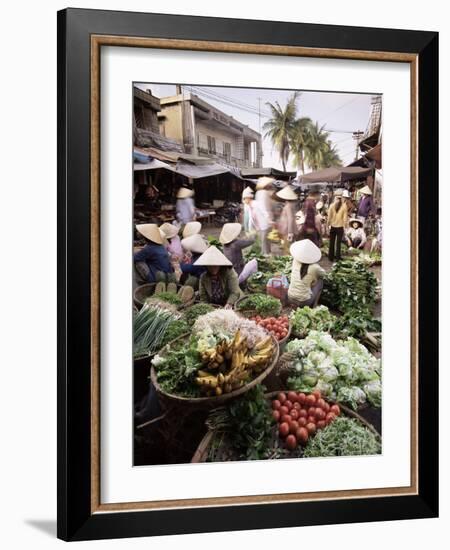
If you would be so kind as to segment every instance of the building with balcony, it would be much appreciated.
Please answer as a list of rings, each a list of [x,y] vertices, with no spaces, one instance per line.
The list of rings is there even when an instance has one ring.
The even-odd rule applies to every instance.
[[[160,135],[182,143],[185,153],[212,158],[217,162],[238,168],[260,168],[262,163],[262,139],[259,133],[190,92],[182,92],[170,97],[160,98],[161,111],[158,115]]]

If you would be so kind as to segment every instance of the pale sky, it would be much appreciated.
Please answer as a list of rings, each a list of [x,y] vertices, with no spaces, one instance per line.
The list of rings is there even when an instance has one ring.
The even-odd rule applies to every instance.
[[[336,146],[344,165],[351,163],[355,158],[356,143],[352,137],[352,132],[359,130],[365,132],[370,116],[371,93],[366,94],[302,91],[297,101],[297,117],[305,116],[309,117],[320,126],[325,125],[324,129],[330,132],[329,138]],[[262,126],[271,114],[266,102],[278,101],[283,108],[293,91],[266,89],[216,87],[192,85],[192,92],[222,111],[259,132],[263,135],[263,166],[282,169],[282,165],[277,152],[274,148],[270,139],[264,137]],[[161,84],[139,83],[135,85],[144,90],[151,89],[153,95],[160,97],[175,95],[175,84]],[[191,85],[182,86],[187,92],[191,91]],[[290,159],[288,169],[296,170]],[[261,118],[258,113],[260,103]]]

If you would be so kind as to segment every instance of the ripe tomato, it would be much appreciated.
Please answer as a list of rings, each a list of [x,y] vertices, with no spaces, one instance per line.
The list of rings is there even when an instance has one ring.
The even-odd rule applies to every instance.
[[[290,412],[290,417],[291,415],[292,420],[297,420],[299,416],[298,414],[298,410],[294,408],[292,408]]]
[[[305,404],[306,400],[306,395],[302,392],[298,394],[298,401],[301,405]]]
[[[317,407],[315,416],[318,421],[323,420],[326,418],[326,414],[324,410],[320,408],[318,408]]]
[[[281,405],[280,401],[276,399],[272,401],[272,409],[276,410],[280,409]]]
[[[314,407],[309,407],[308,412],[308,416],[316,417],[315,416],[316,412],[316,408]]]
[[[301,409],[301,405],[296,401],[295,403],[294,401],[293,408],[296,409],[298,411],[302,410]]]
[[[306,428],[309,434],[311,435],[315,433],[316,431],[316,424],[311,422],[306,425]]]
[[[314,416],[308,416],[307,419],[307,423],[314,423],[315,425],[316,419]]]
[[[326,420],[327,424],[329,424],[333,421],[335,420],[336,416],[333,412],[329,412],[326,416]]]
[[[326,421],[324,420],[319,420],[316,424],[317,429],[323,429],[326,425]]]
[[[297,396],[296,392],[292,391],[289,391],[287,395],[288,400],[289,400],[293,403],[297,402]]]
[[[289,424],[289,430],[291,434],[295,434],[297,429],[300,427],[298,422],[293,420]]]
[[[305,444],[308,440],[309,436],[309,434],[306,428],[305,427],[301,427],[297,430],[296,435],[297,439],[301,444]]]
[[[284,422],[280,424],[279,428],[279,432],[282,437],[286,437],[288,435],[289,431],[289,424],[285,422]]]
[[[305,409],[301,409],[299,412],[299,417],[302,417],[307,418],[308,414],[307,410]]]
[[[304,417],[299,417],[297,421],[300,427],[305,427],[307,423],[307,419]]]
[[[323,408],[326,413],[330,412],[330,407],[331,409],[330,405],[326,402],[325,401],[325,406]]]
[[[324,399],[322,398],[321,398],[317,400],[316,406],[321,408],[324,409],[326,403]]]
[[[315,390],[311,393],[316,397],[316,401],[317,400],[321,398],[321,394],[320,390]]]
[[[306,396],[306,398],[305,403],[309,406],[313,406],[315,405],[317,400],[315,395],[314,394],[310,394]]]
[[[286,394],[283,392],[279,392],[277,396],[277,398],[280,402],[282,405],[287,399]]]
[[[284,406],[288,408],[290,410],[292,409],[293,403],[288,399],[284,402]]]
[[[283,405],[279,408],[279,409],[281,416],[285,414],[288,414],[289,413],[289,409]]]
[[[297,446],[297,440],[295,436],[296,435],[291,434],[287,436],[286,441],[286,447],[290,450],[294,450]]]
[[[331,412],[338,416],[340,415],[340,407],[336,404],[335,404],[331,406],[330,411]]]
[[[273,417],[276,422],[279,422],[280,418],[280,414],[279,410],[273,410],[272,413]]]
[[[292,421],[292,417],[288,414],[284,414],[280,416],[281,420],[281,422],[288,422],[288,423]]]

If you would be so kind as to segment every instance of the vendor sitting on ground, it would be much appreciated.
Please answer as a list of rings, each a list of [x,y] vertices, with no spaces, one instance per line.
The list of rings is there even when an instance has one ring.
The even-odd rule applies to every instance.
[[[183,249],[190,254],[190,261],[184,261],[180,262],[180,268],[182,273],[180,279],[180,284],[186,284],[193,287],[194,289],[198,289],[198,282],[201,275],[206,271],[206,267],[194,265],[194,264],[208,248],[208,244],[200,234],[195,234],[185,238],[181,242]]]
[[[145,238],[146,242],[145,246],[139,251],[134,254],[134,261],[137,269],[140,274],[144,274],[147,283],[152,283],[156,281],[158,272],[165,275],[174,273],[167,250],[163,245],[163,239],[160,230],[156,224],[140,224],[136,226],[136,230]]]
[[[208,270],[200,276],[199,291],[201,301],[225,307],[230,310],[235,303],[243,294],[239,286],[238,277],[229,260],[214,246],[210,246],[200,257],[195,263],[196,266],[205,266]]]
[[[245,239],[238,239],[242,229],[242,225],[239,223],[225,223],[218,239],[223,246],[223,252],[226,257],[232,264],[234,269],[238,275],[240,275],[245,265],[245,261],[242,252],[243,249],[249,247],[255,242],[255,238]]]
[[[298,307],[308,306],[313,307],[317,305],[323,286],[323,279],[325,272],[318,264],[321,257],[321,251],[310,239],[305,239],[291,244],[290,251],[293,258],[291,278],[290,285],[288,291],[288,298],[291,305]]]
[[[364,246],[367,240],[366,234],[363,227],[363,222],[357,218],[353,218],[349,220],[349,227],[346,232],[346,242],[349,248],[363,249]]]

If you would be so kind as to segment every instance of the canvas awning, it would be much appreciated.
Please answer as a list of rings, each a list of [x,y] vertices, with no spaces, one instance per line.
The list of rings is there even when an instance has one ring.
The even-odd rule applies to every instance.
[[[345,167],[331,167],[300,176],[299,180],[301,184],[312,183],[342,183],[348,181],[359,179],[363,179],[372,174],[372,168],[359,167],[353,166],[349,166]]]
[[[188,178],[197,179],[228,173],[232,173],[229,169],[219,164],[215,163],[203,166],[198,166],[183,162],[179,162],[176,164],[169,164],[156,159],[152,159],[147,163],[134,163],[134,171],[164,169],[179,174]]]
[[[246,179],[254,179],[265,176],[273,177],[279,180],[288,180],[295,177],[297,173],[293,171],[289,172],[284,172],[280,170],[270,167],[262,167],[260,168],[241,168],[240,172],[242,177]]]

